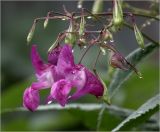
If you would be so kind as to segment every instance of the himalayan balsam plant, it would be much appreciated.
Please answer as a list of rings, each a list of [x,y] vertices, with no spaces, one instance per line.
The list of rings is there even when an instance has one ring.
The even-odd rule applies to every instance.
[[[99,100],[105,103],[93,106],[93,109],[100,109],[97,122],[97,130],[100,130],[103,114],[106,108],[107,109],[112,111],[119,110],[118,106],[114,107],[111,100],[116,91],[120,88],[120,86],[129,76],[132,71],[136,74],[133,75],[136,76],[140,79],[144,79],[141,73],[137,68],[136,64],[138,64],[142,59],[159,46],[159,43],[152,39],[142,32],[142,29],[149,25],[153,21],[159,21],[158,11],[151,12],[146,12],[142,9],[134,8],[126,2],[119,0],[112,0],[112,7],[107,12],[103,12],[104,2],[103,0],[95,0],[91,11],[83,7],[83,1],[80,0],[77,7],[79,11],[71,12],[64,6],[63,7],[64,13],[49,11],[45,17],[40,17],[35,19],[27,37],[27,43],[30,44],[34,36],[37,23],[40,21],[44,21],[44,29],[48,28],[50,23],[55,19],[62,20],[68,23],[68,28],[58,34],[57,38],[49,48],[48,46],[48,59],[46,64],[41,58],[38,51],[39,46],[35,44],[31,46],[31,60],[37,81],[28,86],[23,93],[23,106],[30,111],[37,111],[45,108],[48,109],[53,105],[53,110],[56,102],[64,109],[66,108],[77,108],[87,109],[87,106],[83,106],[84,104],[77,105],[76,107],[72,104],[72,100],[76,100],[88,94],[95,96]],[[159,94],[149,100],[138,109],[128,114],[123,121],[111,131],[128,130],[147,120],[152,120],[148,118],[155,113],[159,108]],[[116,43],[114,37],[115,34],[125,27],[132,29],[139,48],[126,57],[123,56],[116,47]],[[96,67],[101,60],[98,60],[101,55],[106,56],[106,63],[108,60],[108,74],[109,78],[106,83],[103,80],[99,72]],[[82,62],[88,52],[92,47],[96,47],[98,53],[94,61],[92,68],[87,68]],[[40,106],[40,90],[49,89],[48,95],[46,98],[44,106]],[[82,52],[78,63],[75,63],[73,52],[76,52],[75,47],[79,47]],[[148,18],[147,23],[146,22],[141,26],[136,23],[136,17],[139,16]],[[93,30],[88,30],[90,26],[95,26],[91,24],[91,22],[97,22],[99,29]],[[131,9],[131,12],[124,11],[125,8]],[[151,42],[149,44],[145,43],[145,38]],[[129,43],[127,39],[125,43]],[[90,104],[88,104],[88,110],[89,108]]]

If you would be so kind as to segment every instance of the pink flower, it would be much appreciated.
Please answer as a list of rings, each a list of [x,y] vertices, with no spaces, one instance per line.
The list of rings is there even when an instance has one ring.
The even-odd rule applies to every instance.
[[[36,110],[39,104],[39,90],[47,88],[51,88],[51,91],[47,99],[47,102],[53,101],[57,101],[61,106],[65,106],[65,105],[68,101],[69,100],[73,99],[77,99],[82,96],[88,94],[92,94],[96,96],[97,97],[104,95],[103,94],[104,89],[102,84],[98,78],[90,71],[82,65],[76,64],[74,62],[74,58],[72,52],[72,48],[68,45],[66,44],[62,47],[57,47],[52,51],[48,54],[48,63],[46,64],[42,61],[36,49],[36,48],[35,44],[32,48],[31,57],[33,66],[34,66],[36,72],[37,82],[32,83],[30,87],[25,90],[23,97],[23,106],[28,109],[32,111]],[[71,95],[70,96],[70,91],[74,88],[76,88],[76,92]]]

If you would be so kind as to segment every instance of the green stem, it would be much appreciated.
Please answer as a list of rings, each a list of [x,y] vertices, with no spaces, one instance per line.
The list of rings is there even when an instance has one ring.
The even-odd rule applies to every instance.
[[[150,41],[155,44],[160,45],[160,43],[154,40],[147,35],[145,33],[141,32],[144,37]],[[135,29],[130,25],[128,23],[124,22],[124,25],[130,29],[133,30]]]

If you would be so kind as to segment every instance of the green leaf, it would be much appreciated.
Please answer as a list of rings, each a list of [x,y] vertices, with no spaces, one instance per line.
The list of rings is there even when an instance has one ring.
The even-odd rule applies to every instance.
[[[113,78],[109,86],[108,90],[110,98],[111,98],[120,87],[130,76],[132,72],[132,70],[125,71],[119,70],[121,69],[117,69],[114,74],[113,77]],[[159,46],[155,44],[151,44],[151,43],[147,45],[146,45],[144,50],[143,50],[140,48],[137,49],[131,53],[126,57],[127,60],[134,65],[137,65],[138,63],[152,52],[153,52],[153,50],[157,47]]]
[[[153,97],[150,99],[144,104],[136,111],[134,112],[129,116],[115,128],[112,130],[113,132],[123,130],[129,130],[129,128],[132,128],[138,125],[139,125],[145,121],[159,109],[159,104],[160,96],[159,94],[157,95],[154,97]]]

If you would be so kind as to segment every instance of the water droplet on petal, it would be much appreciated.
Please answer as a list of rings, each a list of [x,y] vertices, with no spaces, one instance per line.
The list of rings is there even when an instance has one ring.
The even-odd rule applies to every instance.
[[[76,70],[74,70],[70,73],[75,74],[76,72]]]
[[[74,52],[73,48],[72,50],[72,54]]]
[[[47,104],[51,104],[52,102],[53,101],[48,101]]]
[[[91,19],[93,17],[89,16],[88,15],[87,19]]]

